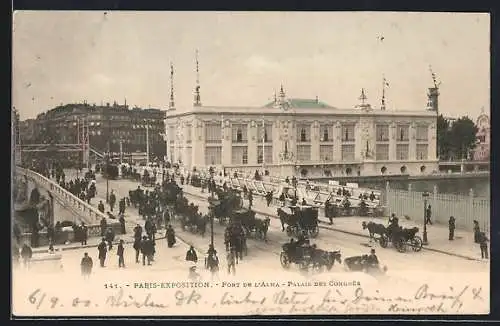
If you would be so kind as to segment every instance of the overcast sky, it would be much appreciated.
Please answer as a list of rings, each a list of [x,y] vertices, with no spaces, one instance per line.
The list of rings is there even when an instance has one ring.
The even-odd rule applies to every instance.
[[[386,92],[388,109],[409,110],[424,110],[427,102],[426,91],[432,84],[430,64],[441,82],[440,110],[444,115],[478,117],[482,107],[489,113],[490,96],[490,24],[488,14],[426,13],[236,12],[71,12],[25,11],[14,14],[13,59],[13,104],[20,112],[22,119],[30,118],[61,103],[80,102],[97,103],[115,102],[145,107],[166,108],[169,102],[170,82],[170,60],[174,65],[175,98],[178,110],[185,110],[192,106],[195,81],[195,49],[199,50],[201,97],[202,105],[225,106],[259,106],[267,104],[282,82],[288,97],[316,98],[338,108],[350,108],[357,104],[361,88],[365,88],[369,103],[379,108],[382,89],[383,74],[390,85]]]

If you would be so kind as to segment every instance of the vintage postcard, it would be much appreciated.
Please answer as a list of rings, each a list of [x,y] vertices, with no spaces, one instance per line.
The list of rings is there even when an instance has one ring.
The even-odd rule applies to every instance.
[[[173,316],[481,314],[490,313],[490,194],[490,15],[481,13],[268,12],[222,12],[16,11],[13,24],[12,193],[12,312],[14,316]]]

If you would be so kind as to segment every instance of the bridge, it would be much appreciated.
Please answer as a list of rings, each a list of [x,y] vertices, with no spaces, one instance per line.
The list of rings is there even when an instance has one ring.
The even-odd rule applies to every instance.
[[[439,161],[439,167],[440,171],[446,171],[450,170],[454,172],[458,172],[457,170],[462,173],[466,172],[489,171],[490,169],[490,161],[473,161],[463,159],[459,161]]]
[[[39,217],[46,217],[45,219],[51,223],[55,223],[65,221],[69,221],[78,224],[84,222],[88,227],[88,236],[100,236],[100,222],[103,217],[107,219],[107,223],[115,229],[116,234],[119,234],[119,224],[114,220],[109,220],[106,215],[97,210],[95,207],[81,200],[65,189],[60,186],[54,181],[36,172],[26,169],[20,167],[16,167],[15,174],[16,185],[23,184],[27,186],[18,188],[22,190],[17,193],[17,198],[14,198],[15,205],[15,210],[20,211],[30,206],[28,202],[35,187],[41,195],[41,199],[46,201],[48,205],[47,209],[38,211]],[[27,240],[31,237],[31,233],[25,229],[23,235],[23,239]],[[43,241],[47,242],[46,237],[41,237],[41,241],[40,245],[47,245]]]

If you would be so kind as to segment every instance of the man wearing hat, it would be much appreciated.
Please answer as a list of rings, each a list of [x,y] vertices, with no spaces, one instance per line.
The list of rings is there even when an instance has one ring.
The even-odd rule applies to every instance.
[[[195,263],[197,262],[198,258],[197,259],[197,254],[193,246],[191,245],[189,250],[187,251],[185,260],[187,261],[191,261]]]
[[[455,221],[455,218],[452,216],[450,216],[449,221],[449,241],[454,240]]]
[[[366,263],[371,267],[378,267],[379,263],[378,258],[376,255],[375,250],[373,247],[370,252],[370,254],[367,258]]]

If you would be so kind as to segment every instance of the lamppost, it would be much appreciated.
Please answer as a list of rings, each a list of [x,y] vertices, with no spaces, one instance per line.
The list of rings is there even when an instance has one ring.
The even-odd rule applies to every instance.
[[[215,198],[212,191],[212,193],[211,197],[208,198],[210,214],[211,237],[211,241],[210,243],[213,248],[214,245],[214,227],[215,209],[216,206],[219,205],[220,201]]]
[[[424,192],[423,191],[422,196],[424,200],[424,220],[423,239],[423,245],[428,245],[427,230],[427,202],[429,195],[429,193],[428,192]]]
[[[107,145],[107,152],[105,169],[106,183],[106,203],[109,203],[109,178],[110,166],[109,168],[110,162],[110,154],[111,156],[110,147],[111,126],[111,120],[109,116],[109,115],[108,111],[107,119],[108,129],[107,136],[108,134]]]

